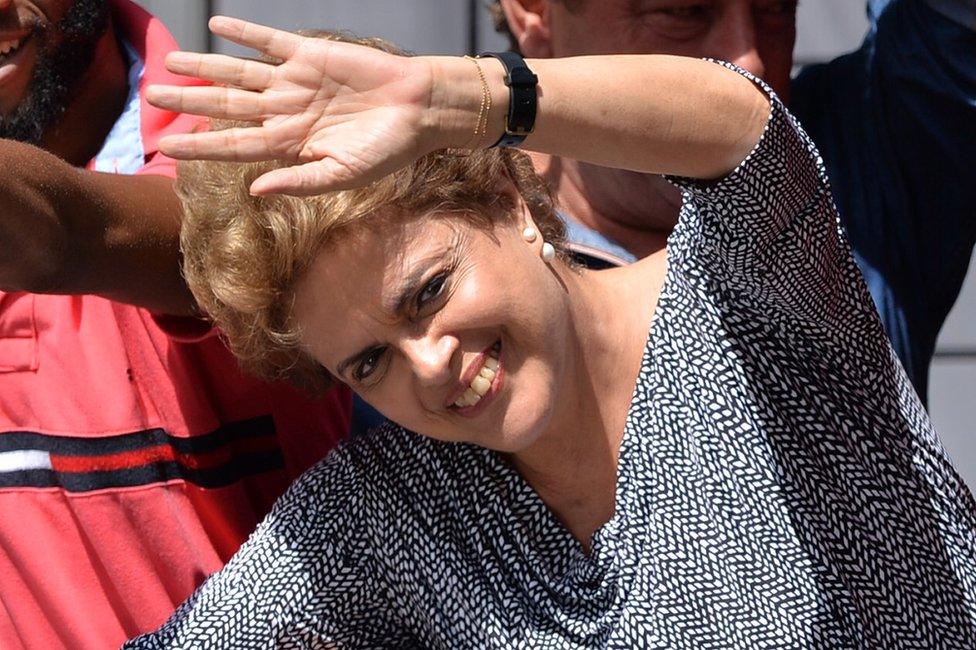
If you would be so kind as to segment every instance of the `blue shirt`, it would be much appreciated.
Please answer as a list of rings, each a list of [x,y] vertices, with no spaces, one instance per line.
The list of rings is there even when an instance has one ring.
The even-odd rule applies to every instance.
[[[926,401],[929,366],[938,334],[961,289],[976,238],[976,15],[973,0],[873,0],[868,3],[870,28],[860,49],[827,63],[806,67],[794,81],[791,108],[815,142],[826,163],[833,194],[858,263],[893,346],[921,398]],[[569,239],[620,254],[620,245],[567,218]]]

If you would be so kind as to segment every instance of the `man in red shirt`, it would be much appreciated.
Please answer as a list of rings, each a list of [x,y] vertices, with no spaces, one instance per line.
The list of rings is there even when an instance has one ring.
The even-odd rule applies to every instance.
[[[338,388],[313,401],[285,385],[262,382],[242,375],[233,358],[203,322],[193,318],[194,304],[179,275],[179,206],[171,185],[176,165],[155,150],[161,135],[197,128],[196,119],[156,110],[141,99],[148,83],[184,83],[164,71],[161,58],[177,46],[161,24],[128,0],[0,0],[0,415],[0,648],[106,648],[161,624],[201,581],[229,558],[293,478],[324,455],[348,430],[350,395]]]

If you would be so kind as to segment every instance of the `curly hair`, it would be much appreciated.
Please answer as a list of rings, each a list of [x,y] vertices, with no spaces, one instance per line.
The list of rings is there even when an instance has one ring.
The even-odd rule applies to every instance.
[[[411,165],[366,187],[301,198],[286,196],[252,196],[248,189],[257,176],[285,164],[278,162],[234,163],[207,161],[183,162],[179,167],[177,190],[184,212],[181,240],[184,276],[200,308],[209,315],[245,369],[267,379],[286,379],[311,390],[319,390],[331,384],[329,372],[299,347],[299,332],[292,318],[295,286],[323,247],[368,222],[400,216],[446,215],[466,219],[482,228],[513,217],[513,201],[496,191],[500,179],[510,178],[547,241],[561,243],[564,229],[555,213],[552,195],[524,153],[504,148],[472,152],[442,151],[429,154]],[[394,51],[389,45],[374,39],[357,39],[344,35],[318,32],[314,34]],[[213,122],[213,129],[229,128],[242,123]]]

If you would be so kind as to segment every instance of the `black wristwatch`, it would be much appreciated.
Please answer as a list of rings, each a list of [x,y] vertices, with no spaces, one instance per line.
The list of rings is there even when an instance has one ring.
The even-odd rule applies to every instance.
[[[522,56],[514,52],[485,52],[478,57],[492,57],[498,59],[503,65],[506,71],[505,83],[510,89],[509,104],[504,133],[492,147],[515,147],[522,143],[528,135],[533,132],[537,110],[537,88],[538,78],[527,66]]]

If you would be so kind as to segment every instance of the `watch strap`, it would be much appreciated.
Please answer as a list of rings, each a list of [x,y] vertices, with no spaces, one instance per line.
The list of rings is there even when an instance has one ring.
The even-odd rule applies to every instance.
[[[522,56],[514,52],[488,52],[479,54],[479,58],[490,57],[498,59],[506,70],[505,83],[510,89],[509,104],[505,124],[505,131],[493,147],[515,147],[521,144],[534,129],[538,102],[538,78],[527,66]]]

